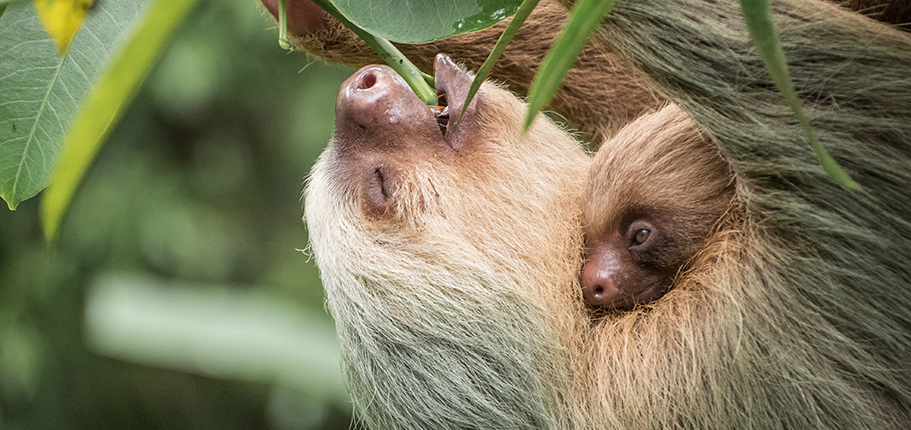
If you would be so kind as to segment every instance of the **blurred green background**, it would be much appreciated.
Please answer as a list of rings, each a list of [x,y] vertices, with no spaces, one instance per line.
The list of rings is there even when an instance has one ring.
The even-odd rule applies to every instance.
[[[301,215],[304,177],[331,136],[337,87],[353,70],[319,63],[300,53],[288,53],[278,48],[277,30],[255,1],[203,0],[186,20],[111,137],[77,197],[55,248],[44,246],[37,210],[40,197],[23,202],[15,212],[0,208],[0,429],[345,429],[353,427],[350,406],[339,382],[338,348],[315,266],[305,251],[308,241]]]

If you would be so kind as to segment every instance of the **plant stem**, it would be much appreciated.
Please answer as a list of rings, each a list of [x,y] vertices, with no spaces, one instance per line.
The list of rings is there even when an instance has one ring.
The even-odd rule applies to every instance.
[[[387,39],[375,36],[362,29],[347,19],[327,0],[312,0],[316,4],[338,20],[362,39],[394,70],[405,80],[419,98],[428,105],[438,105],[438,99],[433,84],[433,77],[422,72],[409,60]]]
[[[278,0],[277,7],[278,5],[278,18],[279,40],[279,45],[284,49],[289,50],[293,49],[288,39],[287,32],[287,0]]]
[[[470,87],[469,92],[463,105],[460,113],[455,122],[459,121],[483,82],[488,77],[496,62],[530,14],[541,0],[523,0],[512,20],[499,38],[491,52],[478,71]]]

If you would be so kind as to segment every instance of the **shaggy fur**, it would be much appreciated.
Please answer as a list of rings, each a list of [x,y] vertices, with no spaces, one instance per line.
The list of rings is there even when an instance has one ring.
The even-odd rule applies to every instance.
[[[836,3],[850,10],[857,11],[869,17],[885,23],[894,25],[898,28],[907,31],[911,31],[911,3],[906,0],[831,0]]]
[[[619,428],[662,428],[670,425],[691,428],[904,428],[911,419],[911,322],[911,204],[908,200],[911,167],[911,37],[819,2],[783,1],[773,4],[792,73],[805,108],[822,143],[865,189],[857,193],[838,187],[824,175],[791,112],[782,101],[751,44],[736,2],[665,1],[620,1],[602,29],[604,39],[648,73],[661,94],[685,109],[716,143],[736,176],[738,211],[731,230],[715,235],[691,273],[679,280],[675,290],[649,308],[597,321],[590,332],[595,421]]]
[[[611,49],[588,44],[564,83],[549,107],[559,113],[589,141],[597,145],[642,113],[663,105],[664,101],[647,87],[640,71]],[[567,16],[566,10],[553,0],[542,0],[493,69],[490,79],[508,84],[511,91],[521,94],[526,94],[537,68]],[[293,45],[323,61],[358,67],[383,62],[366,44],[338,22],[330,21],[317,32],[289,35]],[[432,60],[437,53],[444,53],[462,62],[471,70],[478,70],[509,21],[505,20],[489,29],[420,45],[397,45],[399,49],[421,69],[428,73],[432,72]],[[908,29],[908,24],[911,19],[911,2],[890,0],[830,0],[852,10],[859,11],[873,18]],[[289,8],[303,0],[288,0]]]
[[[575,280],[581,263],[580,198],[589,159],[576,142],[542,116],[528,135],[521,137],[522,103],[504,90],[485,84],[478,96],[478,118],[463,118],[461,124],[479,137],[455,156],[439,151],[428,157],[412,157],[409,148],[395,147],[396,155],[383,163],[397,174],[389,209],[377,219],[364,215],[358,182],[347,174],[352,161],[336,139],[315,165],[306,191],[306,215],[312,247],[323,276],[330,312],[335,317],[344,355],[344,373],[356,406],[370,429],[437,429],[476,428],[545,429],[569,428],[582,419],[583,400],[572,397],[583,390],[574,376],[582,374],[581,335],[586,319]],[[396,144],[388,142],[375,145],[386,148]]]
[[[735,203],[672,291],[651,306],[589,318],[582,303],[576,279],[581,259],[580,207],[586,159],[573,141],[543,119],[524,139],[517,131],[523,105],[488,85],[484,91],[483,119],[477,123],[477,147],[456,159],[403,160],[404,183],[394,198],[397,210],[379,220],[364,217],[350,181],[341,174],[339,154],[330,146],[314,169],[306,193],[306,219],[344,351],[345,372],[358,410],[370,428],[859,428],[904,428],[911,420],[911,250],[911,39],[909,35],[819,2],[788,0],[775,2],[775,15],[798,91],[821,142],[864,189],[858,192],[841,189],[824,175],[793,116],[768,77],[749,38],[736,0],[618,0],[596,46],[618,53],[649,76],[651,88],[689,114],[717,147],[736,178]],[[595,74],[586,79],[610,84]]]
[[[610,227],[618,225],[631,208],[644,212],[660,212],[684,225],[707,224],[699,233],[704,237],[730,204],[733,181],[727,164],[721,158],[718,149],[712,146],[705,135],[686,113],[673,104],[643,116],[626,127],[597,152],[588,176],[583,212],[586,234],[593,236],[605,235]]]

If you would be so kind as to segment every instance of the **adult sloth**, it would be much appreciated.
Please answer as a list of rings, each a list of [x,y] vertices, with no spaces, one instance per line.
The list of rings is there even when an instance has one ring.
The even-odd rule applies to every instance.
[[[337,135],[313,171],[306,195],[306,220],[343,347],[346,377],[359,412],[370,428],[901,428],[911,421],[911,205],[911,41],[906,34],[820,1],[776,1],[774,11],[796,87],[821,142],[864,189],[849,192],[826,178],[795,119],[766,73],[743,23],[737,1],[619,1],[595,44],[648,76],[648,87],[689,114],[728,164],[735,185],[733,203],[686,272],[678,275],[670,292],[648,306],[602,314],[587,309],[576,281],[582,263],[581,188],[589,162],[571,139],[541,116],[525,138],[518,128],[524,105],[488,83],[461,122],[445,128],[386,68],[364,68],[344,84],[337,108]],[[437,58],[437,84],[456,109],[470,77],[446,59]],[[650,181],[647,168],[636,180]],[[591,81],[611,85],[592,73]]]

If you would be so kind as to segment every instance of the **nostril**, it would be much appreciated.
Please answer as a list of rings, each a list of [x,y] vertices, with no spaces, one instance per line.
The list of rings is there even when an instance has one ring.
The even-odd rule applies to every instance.
[[[377,81],[377,77],[374,71],[370,70],[372,71],[368,71],[362,75],[358,83],[357,90],[359,91],[368,90],[376,85]]]
[[[599,285],[593,289],[593,292],[596,297],[599,297],[603,295],[604,293],[604,287]]]

